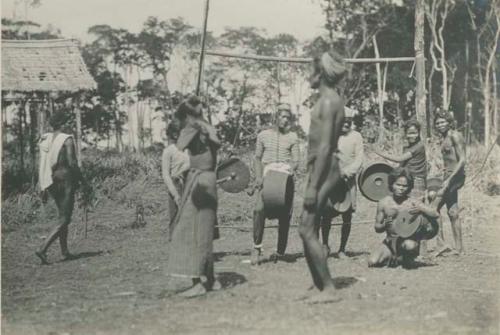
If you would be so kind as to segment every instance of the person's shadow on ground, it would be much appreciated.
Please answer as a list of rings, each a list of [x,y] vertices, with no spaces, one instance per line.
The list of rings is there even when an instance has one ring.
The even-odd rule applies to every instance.
[[[334,284],[337,289],[342,289],[347,288],[355,284],[355,283],[359,280],[354,277],[352,277],[340,276],[333,279]]]
[[[401,265],[402,267],[403,268],[407,270],[413,270],[417,269],[421,267],[430,267],[439,265],[435,262],[431,260],[425,260],[421,261],[419,260],[415,260],[410,263]]]
[[[217,274],[217,277],[220,283],[221,283],[222,289],[226,289],[236,287],[234,286],[240,285],[246,282],[248,282],[247,281],[246,277],[242,275],[235,272],[222,272]]]
[[[223,258],[229,256],[250,256],[251,252],[248,250],[244,251],[240,251],[224,252],[215,252],[213,253],[214,261],[217,262],[222,261]]]
[[[105,252],[103,251],[90,251],[86,252],[81,252],[73,254],[69,257],[61,260],[60,262],[74,261],[75,260],[93,257],[102,255]]]

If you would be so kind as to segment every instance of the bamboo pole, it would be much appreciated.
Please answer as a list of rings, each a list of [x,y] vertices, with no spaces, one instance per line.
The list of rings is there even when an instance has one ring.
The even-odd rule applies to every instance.
[[[424,5],[424,0],[417,0],[415,10],[415,27],[414,44],[415,56],[416,78],[417,83],[416,88],[416,93],[415,104],[417,120],[421,123],[421,134],[427,137],[426,102],[425,77],[424,39],[424,26],[425,22]]]
[[[206,50],[203,55],[213,56],[217,56],[231,58],[235,58],[252,60],[261,61],[282,62],[295,63],[309,63],[313,61],[313,58],[301,58],[266,56],[250,54],[239,54],[227,52]],[[416,57],[386,57],[384,58],[346,58],[343,60],[347,63],[375,63],[398,62],[414,62]],[[192,50],[191,53],[200,53],[200,51],[196,50]]]
[[[383,98],[382,77],[380,63],[376,63],[377,83],[378,98],[379,116],[379,133],[378,140],[381,141],[383,140],[384,130],[384,125],[383,121],[384,117],[383,112]],[[376,58],[380,58],[380,57],[376,36],[373,36],[372,38],[374,49],[374,51]]]
[[[201,45],[199,65],[198,78],[197,77],[196,95],[199,95],[203,70],[203,66],[205,51],[206,36],[208,19],[209,5],[209,0],[205,0],[204,22]]]

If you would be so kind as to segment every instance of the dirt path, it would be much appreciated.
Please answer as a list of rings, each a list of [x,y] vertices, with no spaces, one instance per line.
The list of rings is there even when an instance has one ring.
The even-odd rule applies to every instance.
[[[379,334],[383,333],[406,334],[499,334],[499,308],[500,248],[498,244],[500,215],[499,198],[485,198],[485,207],[491,209],[485,216],[465,219],[465,242],[469,254],[459,258],[453,256],[441,257],[414,270],[394,269],[369,269],[366,265],[367,253],[382,241],[382,236],[374,233],[371,225],[361,224],[353,226],[349,247],[352,257],[342,261],[331,256],[329,263],[338,283],[345,287],[338,292],[343,302],[324,305],[309,305],[299,300],[311,283],[296,228],[291,230],[287,262],[269,263],[253,268],[248,263],[251,241],[250,233],[232,229],[223,230],[221,239],[215,243],[217,261],[216,268],[224,289],[201,298],[185,300],[173,294],[172,288],[180,288],[190,283],[173,281],[164,274],[167,258],[166,211],[147,217],[148,225],[141,229],[124,228],[132,222],[134,211],[110,202],[104,203],[91,215],[87,240],[83,238],[83,226],[79,221],[71,227],[72,249],[83,257],[75,261],[59,262],[58,245],[53,246],[49,257],[54,263],[50,266],[39,266],[32,252],[48,231],[50,223],[17,229],[2,236],[2,334],[9,334],[312,334]],[[252,200],[245,195],[221,194],[219,223],[249,226]],[[362,201],[355,220],[373,219],[375,205]],[[264,242],[267,253],[274,251],[276,230],[267,229]],[[332,230],[333,249],[337,245],[339,230],[338,226]]]

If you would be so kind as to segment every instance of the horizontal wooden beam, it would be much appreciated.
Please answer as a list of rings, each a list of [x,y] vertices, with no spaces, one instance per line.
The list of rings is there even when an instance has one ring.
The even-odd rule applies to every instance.
[[[215,51],[210,51],[209,50],[205,51],[206,55],[223,57],[230,58],[246,59],[250,60],[263,61],[277,62],[300,63],[308,63],[312,62],[313,58],[297,58],[285,57],[267,56],[248,54],[238,54],[225,52]],[[413,62],[415,59],[415,57],[387,57],[385,58],[347,58],[343,60],[347,63],[377,63],[400,62]],[[198,53],[201,51],[193,50],[192,53]]]

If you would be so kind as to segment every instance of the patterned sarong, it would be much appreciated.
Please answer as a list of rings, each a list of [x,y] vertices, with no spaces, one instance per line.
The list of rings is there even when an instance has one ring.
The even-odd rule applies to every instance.
[[[204,171],[191,169],[188,174],[180,206],[176,217],[172,225],[172,240],[170,244],[169,256],[167,268],[167,273],[173,276],[177,276],[193,278],[198,278],[205,275],[207,267],[213,262],[212,257],[214,233],[214,228],[216,221],[217,200],[216,187],[216,174],[212,171]]]

